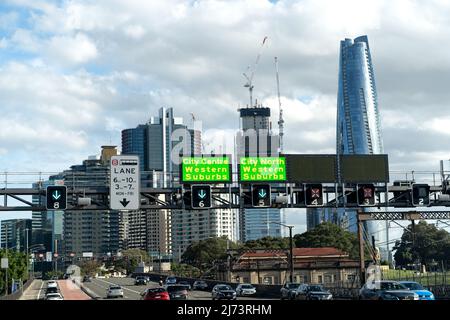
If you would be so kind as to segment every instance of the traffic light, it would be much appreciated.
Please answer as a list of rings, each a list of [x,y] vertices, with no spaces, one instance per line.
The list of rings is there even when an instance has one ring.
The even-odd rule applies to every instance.
[[[47,186],[46,195],[46,206],[47,210],[65,210],[67,206],[67,187],[65,186]]]
[[[428,206],[430,203],[430,186],[426,184],[413,184],[412,187],[412,202],[413,206]]]
[[[192,185],[191,190],[191,205],[192,209],[206,209],[211,207],[211,186],[209,185]]]
[[[357,200],[358,206],[373,206],[376,204],[375,187],[373,184],[360,184],[362,185],[357,185]]]
[[[251,186],[252,194],[252,206],[255,207],[271,207],[271,186],[268,184],[256,184],[258,185],[253,185]]]
[[[323,189],[321,184],[306,184],[304,190],[305,188],[305,203],[307,207],[310,207],[323,206]]]

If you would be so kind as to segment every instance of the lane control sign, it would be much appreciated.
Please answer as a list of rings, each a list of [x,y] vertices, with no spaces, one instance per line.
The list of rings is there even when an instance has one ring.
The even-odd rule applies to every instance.
[[[139,162],[139,156],[124,155],[119,156],[112,156],[110,162],[111,167],[110,174],[110,208],[113,210],[137,210],[140,206],[140,185]]]

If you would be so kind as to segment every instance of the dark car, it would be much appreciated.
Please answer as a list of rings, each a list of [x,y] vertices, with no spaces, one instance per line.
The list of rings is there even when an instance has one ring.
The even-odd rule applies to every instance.
[[[168,285],[176,284],[177,282],[177,280],[175,276],[168,276],[165,281],[165,284]]]
[[[142,295],[142,300],[170,300],[170,297],[168,291],[163,288],[159,287],[155,288],[150,288],[145,291]]]
[[[288,299],[293,299],[294,296],[297,289],[301,284],[299,283],[287,283],[280,289],[281,300]]]
[[[46,296],[48,294],[59,293],[59,291],[57,287],[48,287],[45,292]]]
[[[186,281],[179,281],[178,284],[186,286],[189,291],[192,289],[190,284]]]
[[[168,285],[167,284],[166,289],[169,294],[170,298],[170,300],[186,300],[188,297],[187,287],[185,285],[181,285],[176,284],[172,285]]]
[[[366,283],[360,290],[359,295],[359,299],[363,300],[419,300],[418,294],[410,290],[405,286],[398,282],[394,281],[377,281],[373,283]]]
[[[332,298],[332,294],[328,291],[326,290],[320,285],[302,284],[302,285],[298,287],[297,291],[295,293],[294,299],[299,300],[331,300]]]
[[[89,276],[84,276],[82,281],[85,282],[91,282],[91,277]]]
[[[135,285],[146,285],[147,283],[147,282],[146,278],[142,276],[137,276],[139,277],[136,277],[135,281]]]
[[[223,284],[217,284],[212,290],[212,300],[217,300],[215,299],[222,300],[220,299],[236,300],[236,292],[229,285]]]
[[[193,290],[206,290],[208,289],[208,285],[205,281],[199,280],[198,280],[193,283]]]

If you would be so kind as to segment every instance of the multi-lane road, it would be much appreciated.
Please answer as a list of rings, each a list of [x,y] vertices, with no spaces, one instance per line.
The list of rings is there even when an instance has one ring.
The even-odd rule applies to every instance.
[[[159,284],[155,282],[150,282],[146,285],[134,285],[134,279],[128,277],[126,278],[109,278],[105,279],[95,278],[90,281],[92,282],[84,282],[83,285],[86,288],[99,299],[106,299],[107,291],[110,285],[119,285],[123,288],[124,295],[123,300],[141,300],[141,294],[148,288],[159,287]],[[211,300],[211,291],[201,291],[193,290],[188,292],[188,300]],[[260,298],[242,297],[238,297],[237,300],[260,300]],[[120,300],[122,298],[116,298]]]

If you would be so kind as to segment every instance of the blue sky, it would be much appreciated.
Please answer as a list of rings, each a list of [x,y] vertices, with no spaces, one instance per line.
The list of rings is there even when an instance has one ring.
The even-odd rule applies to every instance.
[[[277,56],[279,61],[282,102],[285,110],[286,151],[302,153],[334,153],[339,40],[368,34],[372,53],[383,129],[385,150],[389,155],[391,170],[439,170],[439,159],[450,159],[450,117],[448,113],[450,70],[450,47],[441,41],[450,37],[450,4],[442,1],[378,1],[334,0],[272,1],[259,0],[211,1],[176,1],[74,0],[70,1],[8,0],[0,3],[0,104],[2,112],[0,125],[0,171],[60,171],[98,152],[101,145],[111,142],[120,146],[120,131],[144,122],[162,106],[173,107],[177,116],[189,119],[192,111],[203,124],[205,143],[210,148],[218,148],[218,136],[238,130],[238,107],[247,104],[248,94],[242,74],[254,61],[264,37],[268,36],[254,80],[254,95],[263,104],[272,108],[274,125],[277,120],[278,106],[273,58]],[[288,221],[304,228],[304,214],[293,213],[288,215]]]

